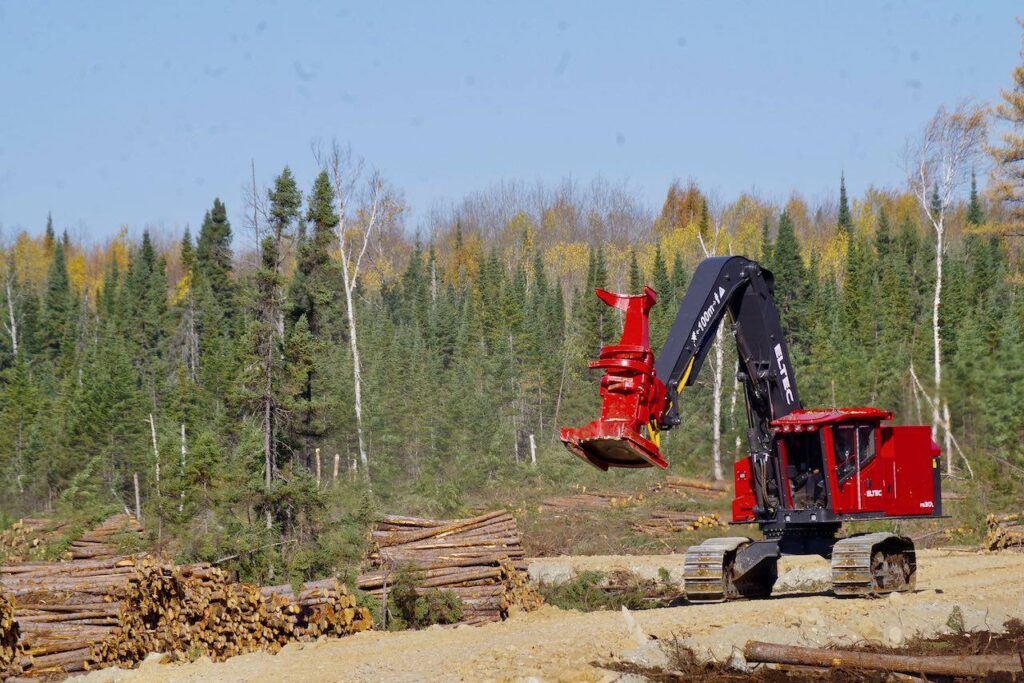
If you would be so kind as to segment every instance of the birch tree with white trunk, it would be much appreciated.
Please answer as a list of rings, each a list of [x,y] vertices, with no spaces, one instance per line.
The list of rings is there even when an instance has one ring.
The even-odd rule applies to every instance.
[[[724,480],[724,474],[722,460],[721,435],[722,431],[722,400],[724,377],[724,334],[725,320],[719,326],[715,336],[714,347],[714,361],[712,365],[713,402],[712,409],[712,454],[713,474],[714,480]],[[716,220],[710,246],[701,233],[697,234],[699,243],[705,258],[717,255],[719,239],[722,231],[721,221]]]
[[[330,177],[337,203],[339,221],[337,225],[342,282],[348,325],[348,333],[353,371],[353,388],[359,458],[365,476],[369,482],[369,457],[364,425],[362,366],[359,352],[357,314],[355,303],[355,291],[367,260],[367,254],[373,238],[399,218],[402,209],[400,199],[377,171],[367,169],[363,159],[352,154],[351,150],[334,142],[327,153],[316,152],[317,160]]]
[[[972,165],[985,140],[987,129],[987,118],[984,108],[964,102],[951,111],[941,107],[927,124],[922,135],[908,146],[907,162],[908,182],[935,235],[935,281],[932,305],[933,379],[932,420],[932,437],[938,438],[940,427],[946,431],[945,440],[951,441],[949,423],[944,418],[944,400],[942,396],[942,335],[940,313],[943,290],[943,268],[947,218],[958,190],[967,182]],[[953,473],[952,458],[947,455],[947,473]]]

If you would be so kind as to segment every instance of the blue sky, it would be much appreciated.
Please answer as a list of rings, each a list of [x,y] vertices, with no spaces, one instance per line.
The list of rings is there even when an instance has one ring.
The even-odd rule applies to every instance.
[[[47,211],[74,235],[102,239],[126,224],[135,234],[148,226],[173,232],[198,223],[216,195],[226,200],[233,221],[240,225],[243,195],[253,158],[261,185],[289,163],[307,190],[314,174],[311,142],[336,139],[349,144],[406,193],[413,229],[435,202],[457,199],[503,179],[588,181],[598,175],[627,184],[656,209],[673,178],[692,178],[724,200],[748,189],[782,200],[796,187],[813,201],[833,195],[842,169],[854,194],[871,185],[902,184],[902,149],[939,105],[968,97],[994,101],[1020,56],[1019,2],[578,3],[402,2],[348,4],[309,2],[0,2],[0,224],[8,235],[16,229],[41,230]]]

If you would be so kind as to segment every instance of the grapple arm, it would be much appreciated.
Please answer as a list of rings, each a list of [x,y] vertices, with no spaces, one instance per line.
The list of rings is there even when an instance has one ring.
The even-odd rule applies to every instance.
[[[655,375],[654,358],[649,339],[649,311],[656,302],[656,293],[649,287],[645,287],[643,294],[630,296],[615,294],[599,289],[595,292],[605,303],[625,312],[625,325],[619,343],[603,347],[598,360],[589,363],[589,368],[605,370],[600,385],[602,401],[601,417],[579,429],[563,428],[560,437],[570,451],[585,461],[603,470],[613,467],[637,468],[655,466],[666,468],[667,464],[659,450],[658,421],[666,405],[666,387]]]
[[[774,299],[772,274],[753,262],[738,255],[706,258],[695,271],[661,353],[655,358],[649,344],[649,312],[656,302],[656,292],[647,286],[641,295],[626,296],[597,290],[596,295],[609,305],[625,312],[625,323],[620,343],[605,346],[590,367],[605,370],[599,387],[602,399],[601,417],[581,428],[563,428],[560,436],[569,450],[589,463],[606,471],[609,467],[668,467],[660,451],[659,432],[678,425],[677,398],[683,387],[694,383],[722,319],[728,314],[732,321],[740,364],[739,378],[744,382],[750,428],[751,452],[763,451],[771,437],[770,422],[801,407],[797,394],[795,376]]]

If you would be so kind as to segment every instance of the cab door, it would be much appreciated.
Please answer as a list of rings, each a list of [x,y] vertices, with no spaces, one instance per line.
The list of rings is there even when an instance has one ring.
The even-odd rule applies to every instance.
[[[849,514],[884,511],[885,507],[886,489],[889,483],[884,468],[880,467],[878,455],[880,450],[878,423],[838,423],[830,426],[829,452],[831,457],[829,479],[835,493],[835,512]]]

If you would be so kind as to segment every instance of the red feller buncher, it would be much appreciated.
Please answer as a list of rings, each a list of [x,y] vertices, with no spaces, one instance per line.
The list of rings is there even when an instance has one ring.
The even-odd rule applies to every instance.
[[[668,467],[660,451],[660,433],[680,424],[679,398],[684,387],[693,385],[720,323],[728,315],[738,351],[737,379],[744,387],[748,424],[748,455],[734,464],[733,524],[758,524],[764,539],[735,536],[711,539],[686,550],[684,577],[686,597],[695,603],[767,596],[777,577],[777,559],[782,555],[819,555],[831,561],[833,590],[836,595],[876,595],[914,589],[917,560],[912,539],[882,531],[836,538],[843,522],[941,517],[939,450],[926,426],[892,426],[893,413],[872,407],[806,409],[802,406],[775,299],[773,275],[753,261],[735,255],[704,259],[694,274],[662,350],[656,357],[649,345],[648,316],[657,296],[648,286],[641,295],[627,296],[596,290],[602,301],[626,313],[621,342],[606,346],[590,367],[605,371],[599,387],[603,401],[600,418],[579,429],[562,429],[561,438],[570,451],[598,469]]]

